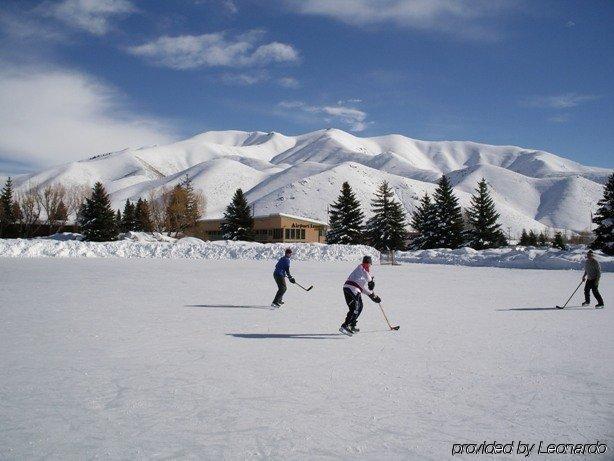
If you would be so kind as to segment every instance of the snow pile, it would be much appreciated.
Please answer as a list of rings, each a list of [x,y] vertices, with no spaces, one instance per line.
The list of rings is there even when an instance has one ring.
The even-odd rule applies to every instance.
[[[583,269],[587,248],[582,245],[576,245],[567,250],[518,246],[484,250],[480,251],[469,248],[462,248],[454,250],[448,249],[438,249],[402,252],[397,252],[396,261],[403,263],[414,263],[496,267],[505,268],[528,269]],[[600,262],[602,271],[614,272],[614,257],[605,256],[600,252],[596,252],[596,258]]]
[[[318,244],[314,243],[278,244],[263,244],[251,242],[203,241],[192,237],[188,237],[177,240],[163,236],[132,232],[124,235],[124,240],[113,242],[86,242],[75,240],[37,239],[0,239],[0,257],[92,257],[107,258],[111,257],[130,258],[180,258],[218,260],[234,259],[249,260],[274,260],[283,255],[285,249],[289,247],[293,249],[293,258],[302,261],[358,261],[365,255],[371,255],[375,261],[379,260],[379,252],[371,247],[360,245],[355,246]]]
[[[158,232],[149,233],[145,232],[129,231],[130,232],[123,233],[119,235],[120,240],[130,240],[136,242],[167,242],[172,243],[177,241],[177,239],[163,234]]]
[[[48,236],[42,237],[37,237],[37,239],[48,239],[62,241],[77,240],[81,240],[83,239],[83,235],[79,233],[69,232],[64,232],[60,233],[56,233]]]

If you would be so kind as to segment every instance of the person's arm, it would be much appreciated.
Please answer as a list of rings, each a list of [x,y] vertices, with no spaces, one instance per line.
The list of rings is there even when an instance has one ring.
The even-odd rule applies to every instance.
[[[367,284],[366,282],[363,288],[363,292],[366,293],[369,298],[376,303],[380,303],[381,302],[381,298],[375,294],[373,290],[374,288],[374,283],[373,279],[370,274],[367,274]]]
[[[290,260],[288,257],[285,262],[285,270],[287,277],[292,284],[293,282],[294,284],[295,280],[290,273]]]

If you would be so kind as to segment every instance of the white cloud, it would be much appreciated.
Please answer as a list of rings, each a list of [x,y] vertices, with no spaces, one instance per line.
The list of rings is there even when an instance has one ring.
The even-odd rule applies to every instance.
[[[514,0],[330,0],[286,0],[287,4],[296,11],[303,14],[324,16],[356,26],[363,26],[387,24],[393,24],[400,27],[448,33],[448,34],[474,38],[495,38],[498,34],[497,28],[487,19],[500,15],[516,3]]]
[[[145,44],[128,48],[128,52],[134,55],[148,59],[155,64],[180,70],[204,67],[237,67],[264,66],[272,63],[295,62],[299,61],[299,53],[292,45],[276,42],[261,44],[265,32],[261,30],[253,30],[243,34],[230,38],[226,32],[212,33],[200,35],[187,35],[172,37],[164,36]]]
[[[124,96],[112,88],[84,74],[64,69],[52,68],[11,67],[4,65],[0,73],[0,124],[0,156],[6,160],[18,161],[36,166],[47,166],[88,157],[94,154],[158,143],[166,143],[173,139],[171,127],[166,122],[136,113],[126,105]]]
[[[236,14],[238,12],[238,8],[235,3],[234,0],[222,0],[222,4],[226,11],[232,14]]]
[[[363,102],[362,99],[356,98],[350,98],[352,99],[341,100],[337,101],[337,105],[355,104],[359,104]]]
[[[324,120],[328,122],[333,121],[339,121],[349,126],[350,130],[357,132],[364,131],[369,123],[365,121],[368,113],[354,108],[343,106],[316,106],[307,104],[301,101],[281,101],[278,105],[281,109],[288,110],[298,110],[306,113],[325,116]]]
[[[84,30],[92,34],[99,35],[105,35],[111,28],[111,19],[115,17],[121,17],[136,11],[136,9],[130,0],[63,0],[59,2],[44,2],[40,7],[40,11],[45,15],[53,17],[73,27]]]
[[[548,118],[548,121],[552,123],[560,123],[558,124],[567,123],[570,119],[570,118],[568,114],[559,114]]]
[[[252,72],[254,73],[222,74],[220,77],[223,83],[230,85],[249,86],[261,83],[268,81],[270,77],[266,71]]]
[[[282,77],[278,79],[278,84],[283,87],[295,89],[300,87],[300,83],[296,78],[292,77]]]
[[[521,102],[522,105],[533,107],[560,109],[565,109],[575,107],[583,103],[599,99],[598,95],[571,93],[564,94],[547,96],[533,96],[525,98]]]

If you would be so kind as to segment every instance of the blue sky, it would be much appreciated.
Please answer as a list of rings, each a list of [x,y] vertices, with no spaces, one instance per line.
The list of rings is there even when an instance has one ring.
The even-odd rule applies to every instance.
[[[363,136],[397,133],[426,140],[465,140],[539,148],[591,165],[613,168],[614,124],[613,94],[614,58],[614,1],[437,0],[4,0],[0,5],[0,172],[22,172],[123,148],[174,141],[208,130],[234,129],[272,131],[295,134],[332,126]]]

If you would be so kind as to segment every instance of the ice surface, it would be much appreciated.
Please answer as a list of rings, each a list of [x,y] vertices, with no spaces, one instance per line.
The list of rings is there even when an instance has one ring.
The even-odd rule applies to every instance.
[[[346,310],[340,287],[355,263],[293,262],[293,273],[299,282],[316,286],[308,293],[290,286],[282,309],[268,310],[274,291],[271,261],[224,261],[129,259],[5,259],[0,259],[0,394],[0,459],[352,459],[384,460],[405,459],[451,460],[452,443],[492,441],[606,442],[610,451],[598,460],[611,459],[614,437],[613,274],[605,274],[601,284],[607,309],[553,309],[567,298],[579,280],[579,271],[542,271],[421,265],[375,267],[376,287],[391,322],[402,325],[399,332],[389,332],[377,307],[367,299],[358,334],[350,339],[336,332]],[[535,455],[528,459],[557,459]],[[579,295],[570,304],[578,307]]]

